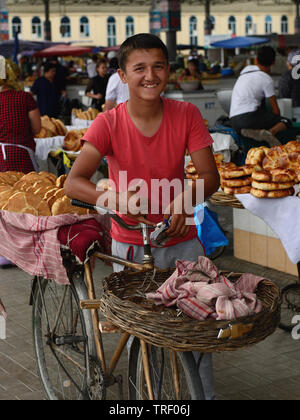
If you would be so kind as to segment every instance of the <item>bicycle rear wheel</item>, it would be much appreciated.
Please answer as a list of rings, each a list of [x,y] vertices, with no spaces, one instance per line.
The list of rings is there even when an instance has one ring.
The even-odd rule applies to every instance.
[[[291,332],[295,325],[296,324],[292,324],[293,317],[296,315],[300,315],[300,283],[295,283],[287,286],[283,288],[281,292],[282,296],[281,315],[281,320],[279,326],[283,331]]]
[[[205,400],[201,380],[199,376],[195,360],[192,352],[176,352],[165,348],[161,348],[150,345],[147,345],[151,382],[155,400]],[[129,368],[130,392],[130,398],[140,400],[146,400],[150,399],[146,383],[141,348],[137,355],[135,364],[134,357],[131,357]]]
[[[105,395],[102,372],[96,361],[96,353],[90,311],[82,311],[79,303],[81,299],[87,299],[87,293],[85,284],[82,278],[78,278],[73,284],[62,286],[50,280],[38,279],[35,289],[33,308],[33,339],[39,374],[47,396],[51,400],[71,400],[94,399],[103,399]]]

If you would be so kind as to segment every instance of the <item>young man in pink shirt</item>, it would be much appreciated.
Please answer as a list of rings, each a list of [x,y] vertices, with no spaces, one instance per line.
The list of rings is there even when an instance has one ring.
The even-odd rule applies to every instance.
[[[168,50],[159,37],[149,34],[139,34],[127,39],[121,46],[119,53],[119,75],[123,83],[128,83],[130,99],[111,110],[99,115],[85,135],[83,148],[70,173],[65,187],[67,196],[94,204],[106,206],[118,212],[125,221],[131,224],[141,221],[154,227],[160,222],[172,217],[167,233],[169,240],[163,248],[152,247],[155,264],[158,268],[175,267],[176,259],[195,260],[204,253],[198,240],[195,226],[190,226],[187,222],[186,202],[191,202],[193,206],[197,205],[197,194],[202,192],[202,202],[219,188],[219,177],[211,147],[212,140],[198,109],[190,103],[178,102],[161,97],[165,89],[169,75]],[[126,259],[129,252],[135,261],[141,261],[143,256],[142,238],[139,233],[125,230],[113,222],[111,234],[113,240],[112,253]],[[115,188],[115,192],[99,191],[90,180],[104,155],[108,158],[109,176]],[[214,399],[211,360],[210,355],[205,355],[201,363],[201,376],[207,399]],[[203,183],[195,183],[188,189],[184,189],[184,162],[187,149],[199,176]],[[164,183],[169,186],[175,181],[176,187],[169,188],[170,200],[165,199],[164,190],[156,187]],[[134,212],[130,203],[139,189],[141,195]]]

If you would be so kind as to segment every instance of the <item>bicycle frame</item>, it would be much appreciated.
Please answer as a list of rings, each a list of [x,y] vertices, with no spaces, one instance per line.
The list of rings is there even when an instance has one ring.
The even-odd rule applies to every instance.
[[[85,274],[89,300],[80,302],[80,307],[91,311],[93,330],[96,346],[97,356],[108,385],[114,384],[115,380],[113,373],[116,367],[124,349],[130,337],[130,334],[121,330],[122,336],[107,367],[102,337],[102,333],[100,330],[99,318],[97,310],[100,308],[100,301],[96,299],[94,284],[90,261],[89,259],[84,265]],[[142,263],[133,262],[115,256],[111,256],[100,252],[96,252],[92,255],[98,258],[105,262],[120,264],[137,271],[141,271],[154,270],[154,259],[151,252],[151,248],[149,240],[149,227],[145,224],[141,223],[135,226],[127,225],[117,214],[112,211],[95,206],[76,200],[71,200],[72,204],[82,207],[99,210],[109,215],[124,228],[131,230],[140,230],[142,234],[144,247],[144,257]],[[152,384],[149,362],[147,343],[143,340],[139,339],[140,341],[145,379],[149,397],[152,400],[154,400],[154,394]],[[172,354],[171,360],[172,364],[173,377],[176,390],[177,395],[180,387],[179,382],[178,370],[176,364],[175,352],[170,350]]]
[[[115,383],[115,379],[113,376],[114,371],[119,361],[123,351],[130,337],[129,333],[121,331],[122,335],[120,340],[113,354],[108,366],[107,366],[103,344],[102,333],[99,328],[100,324],[97,310],[100,308],[100,301],[96,299],[94,284],[91,267],[90,260],[85,263],[84,267],[89,300],[80,302],[81,309],[86,309],[91,311],[92,321],[97,354],[101,367],[107,380],[108,385]],[[93,255],[103,261],[112,262],[124,265],[126,267],[140,271],[144,271],[155,268],[152,263],[144,263],[142,264],[129,261],[114,256],[110,256],[96,251]],[[141,349],[142,347],[143,361],[146,381],[150,398],[154,399],[151,381],[147,348],[147,344],[142,340],[140,338]]]

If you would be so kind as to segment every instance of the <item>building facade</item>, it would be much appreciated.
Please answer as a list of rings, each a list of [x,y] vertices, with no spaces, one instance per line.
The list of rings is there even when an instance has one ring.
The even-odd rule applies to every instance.
[[[52,41],[77,42],[86,45],[112,46],[121,44],[127,37],[140,32],[150,32],[149,15],[150,9],[154,2],[150,0],[102,0],[51,0],[49,3]],[[292,0],[239,0],[212,0],[210,9],[212,28],[212,34],[216,36],[236,34],[237,36],[254,35],[261,35],[273,33],[284,34],[293,34],[296,8]],[[14,37],[15,32],[19,31],[19,38],[26,40],[44,40],[45,5],[43,0],[6,0],[6,7],[9,12],[9,30],[10,38]],[[181,0],[181,31],[177,32],[177,43],[205,45],[204,28],[205,15],[204,0]],[[165,40],[163,32],[160,37]]]

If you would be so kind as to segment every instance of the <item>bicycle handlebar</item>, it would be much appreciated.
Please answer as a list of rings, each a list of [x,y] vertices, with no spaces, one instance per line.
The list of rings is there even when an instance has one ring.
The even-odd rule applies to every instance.
[[[92,210],[95,210],[103,214],[107,214],[113,219],[122,227],[129,230],[135,231],[139,230],[142,234],[144,249],[144,255],[143,262],[144,266],[149,268],[153,268],[153,264],[154,260],[151,252],[151,248],[149,238],[149,226],[143,223],[140,223],[137,225],[132,226],[123,221],[123,219],[112,210],[93,205],[76,199],[72,199],[70,203],[74,206],[85,208]]]
[[[112,210],[104,208],[84,202],[76,199],[72,199],[70,203],[74,206],[90,209],[91,210],[95,210],[102,213],[103,214],[108,214],[113,219],[122,227],[129,230],[140,230],[144,228],[145,224],[141,223],[137,225],[131,226],[133,225],[128,225],[123,219]]]

